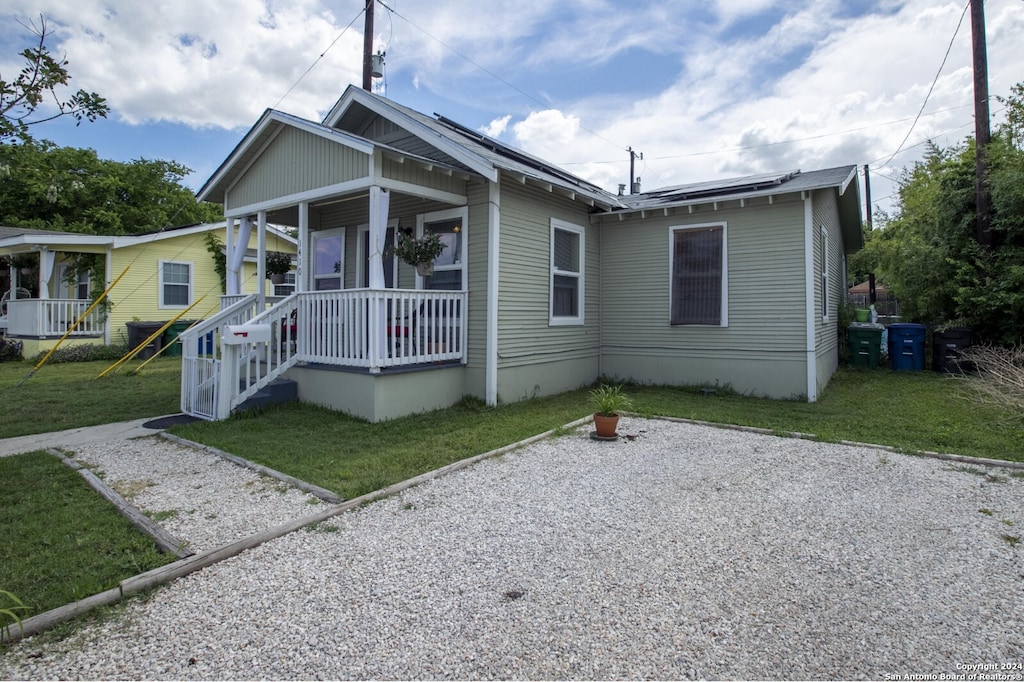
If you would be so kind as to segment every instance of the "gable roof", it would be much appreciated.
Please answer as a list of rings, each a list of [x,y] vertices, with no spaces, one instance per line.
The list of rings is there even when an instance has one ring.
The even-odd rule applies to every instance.
[[[9,249],[13,252],[36,250],[43,246],[56,250],[68,250],[78,247],[122,248],[202,233],[225,228],[225,222],[193,224],[129,235],[91,235],[73,232],[4,227],[0,226],[0,249]],[[267,225],[268,231],[278,238],[297,245],[297,240],[286,232],[272,225]]]
[[[498,181],[498,170],[510,173],[522,182],[529,180],[552,188],[557,187],[573,199],[580,197],[605,210],[624,206],[616,196],[593,184],[541,159],[438,115],[431,117],[351,84],[324,119],[324,125],[334,128],[342,126],[350,130],[362,128],[373,116],[381,116],[408,131],[443,155],[442,159],[449,158],[491,181]]]
[[[284,127],[296,128],[368,154],[373,153],[373,143],[362,138],[296,116],[268,108],[196,194],[198,200],[222,203],[227,190],[249,167],[262,151]]]

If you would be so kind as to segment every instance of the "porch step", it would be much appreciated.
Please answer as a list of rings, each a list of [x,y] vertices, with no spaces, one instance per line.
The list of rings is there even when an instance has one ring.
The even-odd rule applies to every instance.
[[[297,383],[291,379],[276,378],[255,394],[236,407],[236,411],[241,411],[289,402],[297,399]]]

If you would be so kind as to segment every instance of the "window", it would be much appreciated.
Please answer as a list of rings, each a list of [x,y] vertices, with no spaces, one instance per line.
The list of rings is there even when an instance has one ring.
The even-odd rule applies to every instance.
[[[466,209],[455,209],[424,215],[419,218],[420,226],[419,234],[429,231],[439,234],[445,248],[434,262],[434,273],[426,277],[417,277],[418,282],[422,281],[422,288],[430,290],[451,290],[460,291],[464,289],[466,280],[465,265],[466,223],[467,213]]]
[[[825,227],[820,227],[821,239],[821,249],[820,254],[821,260],[820,264],[822,317],[823,322],[829,322],[829,291],[828,293],[829,282],[828,261],[829,263],[828,234]]]
[[[727,291],[725,235],[725,224],[715,224],[671,228],[671,310],[670,321],[672,325],[706,325],[727,326]]]
[[[285,279],[283,283],[273,285],[273,296],[288,296],[295,292],[296,278],[296,273],[294,270],[285,274]]]
[[[186,307],[192,303],[192,267],[191,263],[160,261],[159,308],[169,308]]]
[[[86,300],[90,298],[90,273],[87,271],[77,273],[77,278],[69,282],[69,266],[66,264],[58,264],[58,291],[57,298],[64,299],[71,299]]]
[[[313,234],[313,290],[337,290],[343,288],[345,247],[344,229],[319,231]]]
[[[550,325],[584,324],[584,283],[583,274],[585,229],[582,227],[552,218],[551,222],[550,267]]]

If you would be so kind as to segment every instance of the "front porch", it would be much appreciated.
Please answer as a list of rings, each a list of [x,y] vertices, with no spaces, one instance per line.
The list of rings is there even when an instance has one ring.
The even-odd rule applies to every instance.
[[[223,419],[277,378],[289,378],[298,382],[298,398],[375,421],[452,404],[464,395],[462,369],[466,361],[467,331],[464,318],[468,298],[465,292],[365,288],[295,293],[259,313],[258,296],[224,297],[227,307],[215,317],[199,323],[180,335],[182,350],[182,412],[207,419]]]
[[[0,318],[0,334],[22,341],[24,357],[31,357],[43,350],[48,350],[54,346],[56,341],[68,335],[66,342],[80,342],[103,343],[105,336],[105,320],[102,311],[95,309],[85,315],[91,304],[91,300],[69,299],[18,298],[13,300],[5,300]]]

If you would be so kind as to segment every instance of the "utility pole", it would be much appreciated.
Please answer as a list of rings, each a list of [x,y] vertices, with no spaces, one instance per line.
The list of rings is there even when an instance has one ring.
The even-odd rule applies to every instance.
[[[864,175],[865,196],[866,221],[869,229],[873,229],[872,220],[872,209],[871,190],[869,172],[869,164],[863,165]]]
[[[990,140],[989,106],[988,99],[987,57],[983,0],[971,0],[971,11],[975,107],[976,175],[976,237],[978,244],[984,247],[992,247],[991,225],[991,205],[987,177],[987,165],[986,150]]]
[[[372,61],[374,18],[374,7],[377,0],[367,0],[365,8],[363,57],[362,84],[362,88],[368,92],[372,91]]]
[[[635,175],[635,160],[638,158],[643,161],[643,154],[635,152],[632,147],[628,147],[627,150],[630,155],[630,194],[634,194],[639,192],[639,182]]]

